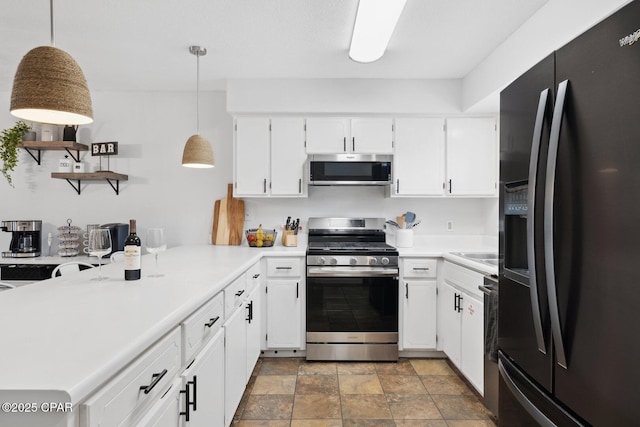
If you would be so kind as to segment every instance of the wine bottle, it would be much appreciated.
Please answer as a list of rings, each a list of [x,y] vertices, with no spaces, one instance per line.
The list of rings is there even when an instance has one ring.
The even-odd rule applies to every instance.
[[[136,232],[136,220],[131,219],[129,229],[130,232],[124,243],[124,264],[125,280],[139,280],[141,277],[141,241]]]

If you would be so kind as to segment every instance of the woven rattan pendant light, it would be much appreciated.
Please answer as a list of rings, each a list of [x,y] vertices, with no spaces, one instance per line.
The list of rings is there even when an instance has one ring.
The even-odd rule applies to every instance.
[[[189,52],[197,57],[197,73],[196,96],[197,118],[197,123],[196,134],[192,135],[187,141],[183,150],[182,165],[186,167],[199,168],[210,168],[214,167],[214,158],[212,149],[210,143],[204,138],[199,135],[199,57],[206,55],[206,48],[198,46],[189,46]]]
[[[54,23],[53,14],[53,0],[50,0],[51,46],[43,46],[34,48],[25,55],[18,66],[13,83],[10,108],[11,114],[19,118],[31,121],[57,124],[74,125],[87,124],[93,122],[93,115],[91,99],[86,80],[81,69],[74,59],[67,53],[55,47]]]

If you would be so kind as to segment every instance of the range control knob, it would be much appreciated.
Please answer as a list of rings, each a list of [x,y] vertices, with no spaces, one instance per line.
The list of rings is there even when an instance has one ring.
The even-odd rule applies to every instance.
[[[356,257],[351,257],[349,261],[350,265],[356,265],[358,261]]]
[[[384,256],[381,260],[381,263],[384,265],[388,265],[390,261],[389,258],[385,257]]]
[[[372,256],[369,260],[369,265],[377,265],[378,263],[378,262],[377,258],[373,257]]]
[[[326,261],[327,260],[323,257],[318,257],[317,259],[317,263],[320,265],[325,265]]]
[[[329,262],[332,265],[337,265],[337,259],[333,257],[332,257]]]

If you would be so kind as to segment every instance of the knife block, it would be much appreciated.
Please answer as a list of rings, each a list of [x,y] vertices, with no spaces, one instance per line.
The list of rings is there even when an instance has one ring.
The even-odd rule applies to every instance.
[[[282,238],[282,242],[283,246],[292,247],[297,247],[297,234],[295,234],[295,230],[288,230],[283,228]]]

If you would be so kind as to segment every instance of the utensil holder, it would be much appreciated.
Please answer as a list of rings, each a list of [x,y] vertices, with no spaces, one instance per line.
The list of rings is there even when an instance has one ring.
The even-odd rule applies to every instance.
[[[413,247],[414,241],[414,231],[411,229],[398,229],[396,232],[396,246],[406,248]]]
[[[282,240],[282,242],[283,246],[292,247],[297,247],[297,234],[295,234],[295,230],[291,230],[283,229]]]

